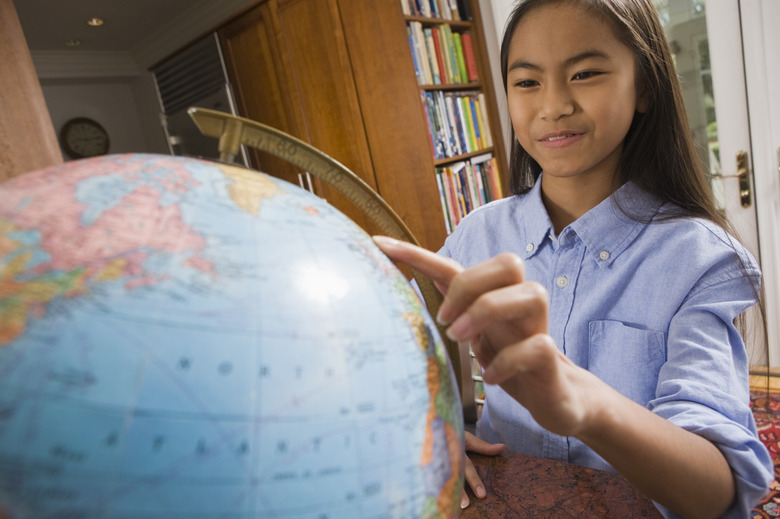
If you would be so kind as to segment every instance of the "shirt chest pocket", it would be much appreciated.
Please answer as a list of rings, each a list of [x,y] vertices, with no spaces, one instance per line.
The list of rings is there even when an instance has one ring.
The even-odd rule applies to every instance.
[[[603,320],[589,322],[589,370],[605,382],[625,396],[644,406],[654,397],[660,368],[666,360],[664,332],[640,329],[615,320]]]

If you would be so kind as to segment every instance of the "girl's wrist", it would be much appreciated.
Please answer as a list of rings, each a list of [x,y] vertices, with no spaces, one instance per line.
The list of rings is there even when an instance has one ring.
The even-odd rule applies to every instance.
[[[587,377],[591,379],[586,390],[583,390],[583,395],[586,400],[585,405],[586,411],[581,430],[572,435],[592,447],[605,441],[609,441],[609,437],[616,434],[621,430],[629,412],[626,406],[634,403],[605,383],[588,372]]]

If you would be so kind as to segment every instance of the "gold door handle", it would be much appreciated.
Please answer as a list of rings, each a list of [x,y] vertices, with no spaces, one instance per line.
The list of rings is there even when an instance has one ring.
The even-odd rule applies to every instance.
[[[741,206],[745,208],[752,206],[752,194],[749,175],[748,155],[746,151],[740,150],[736,156],[737,173],[729,175],[718,175],[722,178],[737,178],[739,183],[739,193]]]

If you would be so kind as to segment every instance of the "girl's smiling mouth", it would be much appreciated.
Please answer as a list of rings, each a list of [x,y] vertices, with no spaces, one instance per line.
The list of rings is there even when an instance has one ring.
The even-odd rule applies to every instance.
[[[584,134],[582,133],[571,131],[565,131],[561,132],[556,132],[547,134],[541,137],[538,141],[545,147],[556,148],[568,146],[581,139]]]

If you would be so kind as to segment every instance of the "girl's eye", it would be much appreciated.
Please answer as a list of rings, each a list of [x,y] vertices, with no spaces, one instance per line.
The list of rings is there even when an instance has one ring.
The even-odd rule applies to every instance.
[[[574,80],[581,80],[590,78],[598,75],[602,73],[601,72],[595,71],[582,71],[584,72],[579,72],[575,74],[572,78]]]
[[[521,88],[528,88],[539,85],[538,84],[538,82],[534,80],[518,80],[520,81],[515,81],[514,86]]]

